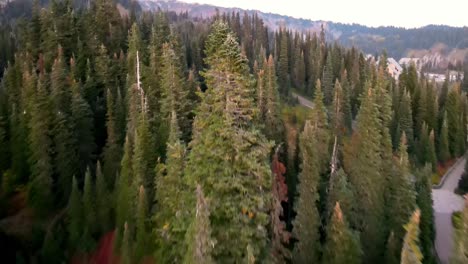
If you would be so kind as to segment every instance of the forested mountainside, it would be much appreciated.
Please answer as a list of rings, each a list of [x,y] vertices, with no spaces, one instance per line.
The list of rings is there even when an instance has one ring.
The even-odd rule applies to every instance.
[[[461,28],[439,25],[430,25],[420,28],[408,29],[390,26],[382,27],[372,27],[356,24],[348,24],[336,23],[332,21],[315,21],[306,19],[302,19],[281,15],[261,12],[254,10],[244,10],[237,8],[225,8],[202,4],[187,3],[175,0],[139,0],[141,8],[154,11],[158,9],[180,12],[188,12],[189,15],[195,17],[208,17],[214,15],[217,9],[221,12],[239,12],[241,17],[245,11],[250,15],[257,14],[271,30],[278,30],[281,26],[286,26],[290,29],[305,32],[320,32],[322,24],[325,28],[326,36],[329,41],[337,40],[341,44],[347,47],[357,47],[367,54],[375,55],[381,53],[385,48],[390,56],[398,60],[402,57],[414,57],[417,50],[424,55],[431,55],[431,49],[437,45],[444,45],[444,50],[438,52],[439,55],[449,58],[452,64],[462,63],[468,53],[468,27]],[[397,13],[394,17],[398,17]]]
[[[203,4],[187,3],[175,0],[117,0],[127,10],[133,9],[137,11],[146,10],[155,11],[159,9],[167,11],[173,11],[177,13],[186,12],[192,17],[212,17],[218,9],[221,13],[240,13],[241,18],[245,13],[251,16],[258,15],[271,30],[278,30],[285,26],[292,30],[303,32],[319,33],[324,25],[327,41],[336,41],[348,48],[357,47],[365,53],[375,55],[380,53],[385,49],[390,57],[398,59],[405,57],[414,57],[421,58],[425,56],[427,61],[431,59],[434,69],[447,69],[447,64],[453,69],[461,70],[460,66],[464,61],[468,53],[468,27],[463,28],[440,25],[428,25],[424,27],[408,29],[390,26],[380,27],[369,27],[365,25],[336,23],[332,21],[316,21],[269,13],[253,10],[245,10],[237,8],[226,8]],[[3,12],[2,16],[15,17],[21,16],[25,13],[29,15],[32,5],[30,0],[12,0],[7,12]],[[75,7],[84,7],[93,0],[71,0]],[[40,0],[43,5],[47,4],[50,0]]]
[[[0,41],[12,49],[0,84],[0,242],[9,249],[1,259],[9,263],[231,263],[435,263],[431,179],[438,177],[438,171],[466,151],[468,101],[466,95],[468,81],[438,84],[419,76],[414,65],[404,69],[397,83],[387,72],[386,55],[382,53],[379,65],[367,60],[359,50],[326,41],[325,31],[304,36],[288,28],[272,32],[258,15],[220,14],[198,20],[175,12],[121,12],[113,0],[95,0],[86,8],[75,10],[71,1],[53,1],[44,9],[35,0],[30,18],[3,28],[1,35],[12,37]],[[313,108],[295,105],[294,92],[313,98]],[[456,256],[462,259],[467,255],[459,249]],[[466,248],[467,241],[460,239],[461,249]]]

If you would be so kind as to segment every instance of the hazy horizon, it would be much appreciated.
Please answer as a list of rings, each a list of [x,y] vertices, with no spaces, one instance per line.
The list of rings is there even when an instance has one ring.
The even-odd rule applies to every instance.
[[[410,28],[421,27],[432,24],[437,25],[445,25],[459,27],[468,26],[468,16],[464,15],[465,8],[462,0],[448,0],[438,5],[419,0],[410,1],[398,0],[393,0],[391,5],[381,5],[370,0],[360,0],[350,1],[330,0],[311,3],[310,1],[302,0],[274,1],[256,0],[238,0],[234,1],[224,0],[178,0],[183,2],[194,3],[207,4],[224,7],[232,7],[256,10],[290,16],[298,18],[329,21],[343,23],[355,23],[373,27],[386,26],[392,26]],[[384,7],[384,10],[377,9]]]

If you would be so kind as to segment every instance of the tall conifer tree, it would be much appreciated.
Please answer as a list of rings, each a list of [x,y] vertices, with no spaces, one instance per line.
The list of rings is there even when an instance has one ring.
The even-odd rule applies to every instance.
[[[242,260],[247,245],[251,243],[255,257],[266,252],[266,227],[268,223],[268,205],[271,179],[268,163],[268,157],[271,146],[255,126],[256,107],[252,99],[254,91],[250,77],[247,61],[241,54],[239,45],[225,23],[216,21],[206,43],[207,62],[210,68],[203,73],[208,87],[203,95],[194,124],[193,139],[190,145],[192,150],[188,158],[188,163],[185,171],[190,187],[195,188],[195,183],[200,183],[208,199],[213,202],[210,218],[212,225],[212,234],[214,239],[219,242],[213,251],[214,259],[221,262],[229,260],[234,262]],[[239,233],[239,228],[244,231]]]
[[[301,148],[302,170],[299,177],[298,198],[295,204],[297,215],[293,222],[293,235],[298,241],[294,248],[293,257],[293,261],[298,263],[313,262],[318,262],[320,254],[320,235],[319,231],[320,223],[320,217],[317,206],[319,198],[318,187],[320,179],[320,170],[319,165],[320,157],[318,152],[317,143],[319,139],[319,129],[316,118],[306,122],[304,129],[300,137]]]
[[[325,245],[323,258],[321,262],[329,264],[354,263],[362,263],[361,257],[362,253],[361,247],[359,241],[359,236],[351,231],[348,226],[344,216],[340,208],[340,204],[338,201],[334,208],[330,223],[327,227],[327,240]]]
[[[382,163],[380,155],[381,135],[379,129],[378,107],[375,102],[375,91],[367,84],[367,91],[363,96],[360,110],[357,119],[357,128],[351,139],[350,143],[345,146],[345,153],[344,162],[345,168],[349,175],[350,182],[354,186],[356,197],[360,197],[357,201],[357,217],[358,229],[362,230],[361,235],[361,239],[364,251],[364,260],[369,262],[378,261],[379,257],[383,254],[383,248],[385,240],[385,234],[381,228],[381,224],[384,220],[384,191],[383,193],[384,180],[381,173],[381,165]]]
[[[420,250],[419,245],[419,234],[420,212],[418,208],[412,215],[408,223],[404,227],[406,231],[406,234],[404,238],[402,250],[401,255],[401,264],[418,264],[422,263],[423,256]]]

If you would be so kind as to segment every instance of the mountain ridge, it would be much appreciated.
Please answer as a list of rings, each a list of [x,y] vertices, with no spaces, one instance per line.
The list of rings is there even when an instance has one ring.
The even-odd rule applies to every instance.
[[[408,28],[393,26],[382,26],[376,27],[368,26],[356,23],[349,24],[337,22],[321,20],[314,20],[249,9],[221,7],[207,4],[195,3],[191,3],[175,0],[139,0],[139,3],[143,10],[167,10],[177,12],[187,12],[190,17],[209,17],[215,14],[217,9],[221,13],[226,13],[239,12],[241,17],[244,11],[250,14],[256,13],[259,17],[263,19],[264,23],[273,30],[277,30],[282,26],[286,26],[290,29],[305,32],[319,33],[323,24],[325,30],[327,39],[333,41],[337,41],[348,47],[355,46],[369,54],[376,54],[382,52],[385,48],[390,56],[399,59],[414,54],[422,53],[429,56],[436,55],[440,55],[448,58],[450,54],[458,54],[454,59],[452,55],[449,62],[454,65],[461,62],[468,53],[468,27],[457,27],[445,25],[430,24],[422,27],[412,28]],[[432,54],[431,50],[436,46],[442,45],[446,48],[436,54]],[[446,61],[444,65],[449,64]]]

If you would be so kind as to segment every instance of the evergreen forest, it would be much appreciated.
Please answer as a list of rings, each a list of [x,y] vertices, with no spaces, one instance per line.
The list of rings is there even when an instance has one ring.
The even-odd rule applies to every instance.
[[[136,8],[118,9],[114,0],[95,0],[86,5],[77,5],[70,0],[53,0],[46,6],[35,0],[30,16],[0,24],[0,240],[5,253],[3,263],[205,263],[376,263],[397,264],[438,263],[434,248],[435,230],[431,189],[442,170],[464,154],[466,149],[468,104],[468,81],[437,83],[420,75],[414,65],[405,68],[397,81],[387,71],[387,56],[384,49],[377,60],[368,60],[360,50],[326,42],[324,30],[319,34],[302,33],[285,27],[272,32],[256,14],[218,13],[212,17],[193,19],[186,14],[166,11],[144,12]],[[457,252],[459,263],[467,263],[468,253],[467,229],[468,212],[465,208],[460,247]],[[302,105],[297,97],[310,99],[312,106]]]

